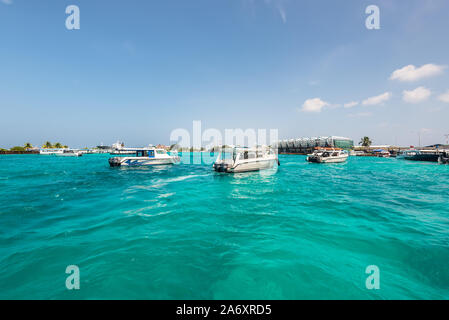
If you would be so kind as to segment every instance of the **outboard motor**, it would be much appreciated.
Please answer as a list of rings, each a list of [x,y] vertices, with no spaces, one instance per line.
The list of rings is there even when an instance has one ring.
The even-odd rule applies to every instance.
[[[117,167],[121,166],[121,161],[120,161],[121,159],[117,157],[112,157],[114,158],[109,158],[109,160],[108,160],[111,167]]]
[[[441,164],[449,164],[449,153],[447,152],[442,152],[444,153],[440,153],[438,161]]]
[[[224,163],[215,163],[214,166],[215,171],[220,172],[227,172],[227,170],[229,166],[228,164]]]

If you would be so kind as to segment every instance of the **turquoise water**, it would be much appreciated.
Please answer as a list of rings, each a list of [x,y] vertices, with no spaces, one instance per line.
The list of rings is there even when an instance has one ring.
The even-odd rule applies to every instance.
[[[303,156],[280,156],[281,165],[277,172],[251,173],[228,175],[213,173],[210,165],[182,164],[170,167],[134,168],[110,168],[107,161],[108,155],[86,155],[80,158],[61,158],[52,156],[25,155],[21,156],[0,156],[0,298],[65,299],[125,298],[134,299],[394,299],[449,299],[449,166],[392,159],[352,157],[344,164],[308,164]],[[81,290],[68,291],[65,286],[67,265],[76,265],[80,268]],[[368,290],[365,286],[367,265],[377,265],[380,270],[380,290]]]

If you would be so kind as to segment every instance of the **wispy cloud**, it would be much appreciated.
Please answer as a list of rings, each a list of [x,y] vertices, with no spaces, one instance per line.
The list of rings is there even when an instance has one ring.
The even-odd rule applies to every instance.
[[[392,97],[392,93],[390,92],[385,92],[383,94],[365,99],[362,103],[362,105],[367,106],[377,105],[382,104],[387,101]]]
[[[449,90],[448,90],[437,98],[439,99],[439,100],[446,103],[449,103]]]
[[[427,64],[420,67],[416,67],[413,65],[409,65],[402,68],[394,71],[390,76],[390,80],[398,80],[404,82],[410,82],[417,81],[421,79],[430,77],[438,75],[443,73],[443,71],[447,66],[431,64]]]
[[[287,13],[286,9],[284,5],[285,0],[264,0],[265,5],[277,11],[281,19],[284,24],[287,23]],[[250,7],[254,8],[257,4],[258,0],[244,0],[244,3],[249,4]]]
[[[360,104],[359,103],[358,101],[351,101],[353,102],[346,103],[343,105],[345,109],[346,108],[351,108],[356,106]]]
[[[412,103],[417,103],[422,102],[426,100],[430,97],[431,93],[431,91],[430,90],[426,88],[421,86],[413,90],[404,90],[403,93],[403,99],[405,102]]]
[[[288,21],[287,20],[286,12],[282,5],[278,5],[277,8],[282,20],[284,24]]]
[[[8,5],[10,5],[14,2],[11,0],[1,0],[2,3]]]
[[[308,99],[303,103],[302,110],[304,112],[313,112],[317,113],[321,112],[323,108],[330,105],[329,103],[324,101],[319,98],[314,98],[312,99]]]

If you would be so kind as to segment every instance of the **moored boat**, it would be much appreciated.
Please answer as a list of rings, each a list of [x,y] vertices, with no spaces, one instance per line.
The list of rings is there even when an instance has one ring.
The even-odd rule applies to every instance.
[[[172,155],[168,154],[166,150],[150,147],[147,148],[127,148],[126,151],[133,151],[134,156],[116,157],[109,158],[109,163],[111,167],[128,166],[136,166],[159,165],[164,165],[175,164],[180,162],[180,158],[176,155]]]
[[[389,158],[391,155],[389,151],[382,149],[377,149],[372,152],[378,157]]]
[[[341,163],[347,161],[347,160],[349,156],[348,152],[344,150],[336,148],[317,148],[313,153],[308,155],[306,159],[307,161],[315,163]]]
[[[68,149],[64,149],[62,153],[57,153],[56,156],[74,157],[79,157],[83,155],[83,153],[82,152],[78,150]]]
[[[268,147],[258,147],[254,148],[240,147],[232,147],[229,153],[224,150],[220,152],[218,157],[213,165],[213,169],[218,172],[231,173],[247,172],[263,170],[272,168],[276,164],[280,164],[276,154],[272,148]]]
[[[64,149],[50,148],[42,148],[44,149],[40,149],[39,154],[42,155],[51,155],[62,154],[64,151]]]
[[[438,162],[439,157],[440,153],[438,150],[418,150],[412,149],[410,150],[404,151],[398,158],[407,160],[416,161],[421,161]]]

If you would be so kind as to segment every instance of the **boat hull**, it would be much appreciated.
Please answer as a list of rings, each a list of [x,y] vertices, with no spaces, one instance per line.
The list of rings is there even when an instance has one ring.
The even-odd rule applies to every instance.
[[[40,153],[38,154],[43,155],[61,155],[63,152],[62,151],[58,152],[60,151],[50,152],[40,151]]]
[[[63,153],[61,154],[55,154],[56,156],[61,157],[80,157],[84,154],[80,153]]]
[[[438,162],[439,155],[436,153],[434,154],[418,154],[410,156],[405,156],[402,158],[406,160],[417,161],[423,161],[434,162]]]
[[[109,159],[109,163],[111,167],[130,166],[141,166],[164,165],[169,165],[174,164],[179,162],[179,157],[159,158],[149,158],[145,157],[141,158],[135,157],[115,157]]]
[[[236,173],[256,171],[264,170],[273,168],[273,167],[277,161],[276,159],[270,159],[266,160],[259,160],[241,163],[239,163],[234,166],[232,166],[226,163],[214,163],[214,170],[218,172],[231,173]]]
[[[307,159],[307,161],[314,163],[342,163],[347,161],[348,157],[349,156],[343,157],[325,157],[317,156],[319,157],[313,156],[308,156]]]
[[[269,160],[257,161],[245,163],[238,164],[233,168],[232,168],[230,172],[236,173],[243,172],[247,172],[264,170],[272,168],[274,165],[276,160],[272,159],[274,160]]]

